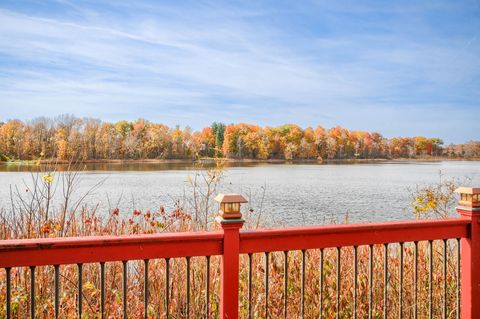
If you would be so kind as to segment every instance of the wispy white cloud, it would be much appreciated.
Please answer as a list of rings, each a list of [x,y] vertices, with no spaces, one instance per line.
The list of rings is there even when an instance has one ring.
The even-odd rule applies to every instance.
[[[248,121],[266,125],[294,122],[304,125],[347,125],[352,128],[381,131],[388,135],[413,134],[420,132],[456,141],[480,137],[469,123],[474,121],[465,115],[473,109],[479,110],[480,90],[480,46],[476,35],[480,22],[468,13],[468,3],[459,9],[444,3],[421,5],[411,3],[403,7],[349,3],[306,3],[287,2],[271,6],[257,3],[238,5],[213,2],[193,2],[189,5],[163,4],[148,1],[91,3],[87,2],[59,1],[39,12],[8,4],[0,7],[0,117],[29,117],[37,115],[52,115],[65,112],[111,119],[144,117],[164,121],[169,125],[180,124],[198,128],[215,120],[229,122]],[[460,133],[452,133],[447,129],[454,120],[458,131],[458,121],[468,121]],[[443,24],[444,30],[435,29],[441,19],[450,14],[452,19]],[[414,118],[424,118],[425,122],[415,122]],[[386,124],[395,118],[395,124]]]

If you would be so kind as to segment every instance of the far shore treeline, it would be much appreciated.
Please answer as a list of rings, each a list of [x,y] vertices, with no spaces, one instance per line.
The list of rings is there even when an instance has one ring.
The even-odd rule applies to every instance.
[[[194,131],[189,128],[170,127],[142,119],[112,123],[90,118],[79,118],[69,115],[64,115],[53,118],[40,118],[27,122],[12,119],[0,124],[0,157],[1,161],[22,160],[120,160],[143,159],[195,159],[203,157],[224,157],[236,159],[284,159],[288,160],[301,159],[353,159],[442,157],[455,158],[480,158],[480,141],[473,141],[463,144],[445,146],[440,138],[422,137],[424,136],[387,138],[376,132],[352,131],[339,126],[328,129],[318,126],[314,128],[302,128],[294,124],[288,124],[276,127],[262,127],[246,123],[232,124],[215,123],[199,131]]]

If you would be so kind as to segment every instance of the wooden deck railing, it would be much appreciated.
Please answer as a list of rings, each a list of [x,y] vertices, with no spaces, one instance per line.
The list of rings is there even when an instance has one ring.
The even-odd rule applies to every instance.
[[[402,299],[406,293],[403,285],[404,243],[414,243],[414,257],[413,272],[415,277],[414,286],[409,288],[414,297],[414,303],[410,312],[417,319],[417,250],[419,241],[428,241],[430,250],[429,291],[429,316],[432,317],[432,262],[433,258],[432,241],[443,241],[443,295],[441,315],[445,319],[453,314],[447,304],[446,266],[447,262],[447,240],[453,240],[458,254],[456,272],[457,282],[461,277],[461,284],[456,283],[456,307],[453,317],[464,318],[480,318],[480,209],[474,205],[456,208],[461,217],[452,219],[404,221],[398,222],[289,228],[242,231],[243,219],[223,206],[221,214],[217,219],[221,231],[192,233],[170,233],[146,235],[10,240],[0,241],[0,267],[6,270],[6,285],[5,308],[6,318],[11,318],[11,270],[15,267],[30,267],[30,316],[35,319],[35,267],[48,265],[55,266],[55,286],[54,293],[55,317],[59,317],[60,290],[59,283],[60,265],[78,264],[78,317],[82,318],[82,264],[99,263],[101,270],[101,303],[100,316],[104,318],[105,298],[104,276],[106,262],[123,261],[123,291],[124,317],[127,318],[127,261],[142,259],[145,263],[145,286],[148,287],[148,260],[165,259],[167,269],[165,278],[167,291],[170,283],[169,258],[187,258],[186,284],[187,288],[187,307],[190,301],[190,257],[206,256],[209,268],[210,256],[221,256],[220,277],[220,308],[218,314],[220,318],[239,318],[239,289],[240,255],[248,255],[248,270],[246,295],[247,306],[246,317],[269,317],[269,298],[273,292],[269,290],[269,254],[276,251],[284,252],[284,265],[283,318],[305,317],[305,251],[315,249],[320,250],[322,258],[319,266],[320,274],[318,287],[319,315],[323,314],[323,295],[325,283],[323,268],[323,249],[333,248],[337,251],[336,282],[336,318],[345,318],[340,300],[343,276],[340,261],[342,253],[353,248],[353,292],[349,313],[355,319],[357,315],[357,251],[360,246],[369,247],[368,274],[368,317],[372,317],[373,272],[372,268],[374,245],[382,245],[384,249],[383,286],[384,293],[383,316],[387,319],[388,309],[387,298],[388,274],[391,269],[388,264],[388,244],[399,244],[398,295],[397,317],[403,317]],[[300,310],[298,315],[288,314],[288,251],[302,251]],[[261,253],[265,256],[264,279],[264,313],[252,314],[252,255]],[[192,314],[188,308],[182,316],[195,318],[206,317],[210,314]],[[144,288],[145,318],[147,318],[148,301],[148,289]],[[169,296],[167,292],[165,318],[169,316]],[[239,211],[239,205],[231,208]]]

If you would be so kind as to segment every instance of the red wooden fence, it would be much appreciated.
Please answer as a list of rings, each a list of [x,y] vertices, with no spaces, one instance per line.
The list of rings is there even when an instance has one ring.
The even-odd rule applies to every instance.
[[[480,208],[462,206],[457,209],[461,217],[452,219],[411,221],[349,225],[340,225],[275,229],[266,229],[251,231],[240,231],[244,222],[240,219],[229,219],[227,214],[223,213],[217,220],[221,227],[221,231],[192,233],[170,233],[147,235],[117,236],[14,240],[0,241],[0,268],[25,267],[48,265],[96,263],[119,261],[198,256],[221,255],[220,318],[238,318],[239,300],[239,258],[240,254],[350,246],[411,242],[451,239],[461,239],[461,318],[480,318]],[[9,302],[9,296],[5,299]]]

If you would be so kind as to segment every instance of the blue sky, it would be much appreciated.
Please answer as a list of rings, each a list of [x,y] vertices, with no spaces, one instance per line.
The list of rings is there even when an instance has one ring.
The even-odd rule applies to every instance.
[[[1,0],[0,5],[0,120],[15,118],[26,120],[39,116],[53,116],[66,113],[109,120],[144,118],[173,126],[177,124],[198,129],[214,121],[255,123],[263,126],[296,123],[304,127],[320,125],[327,127],[341,125],[353,130],[379,131],[387,137],[413,135],[439,136],[447,142],[461,142],[480,138],[480,0],[456,1],[169,1],[45,1]]]

